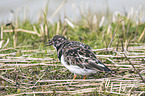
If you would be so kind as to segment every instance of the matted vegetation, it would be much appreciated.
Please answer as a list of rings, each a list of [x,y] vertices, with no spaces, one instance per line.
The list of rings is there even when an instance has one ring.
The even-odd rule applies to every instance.
[[[91,15],[85,16],[83,15],[81,20],[77,22],[72,22],[67,17],[63,23],[60,19],[57,23],[51,24],[49,22],[46,18],[47,12],[44,11],[42,16],[36,23],[32,24],[27,20],[23,21],[16,20],[16,22],[9,23],[6,27],[3,23],[1,26],[0,57],[0,94],[3,95],[97,95],[132,95],[141,96],[145,95],[145,84],[142,79],[139,75],[137,71],[138,71],[143,78],[145,78],[145,28],[145,23],[140,23],[140,19],[138,19],[138,23],[136,23],[134,15],[130,16],[116,15],[110,15],[108,20],[106,16]],[[57,34],[64,35],[70,40],[78,41],[83,42],[91,46],[94,52],[99,59],[108,67],[115,72],[114,74],[104,73],[98,72],[98,74],[89,75],[86,80],[82,80],[82,76],[78,76],[76,80],[72,81],[73,74],[68,71],[60,62],[57,57],[56,51],[51,47],[46,47],[43,43],[47,41],[51,38]],[[136,71],[131,64],[138,70]]]

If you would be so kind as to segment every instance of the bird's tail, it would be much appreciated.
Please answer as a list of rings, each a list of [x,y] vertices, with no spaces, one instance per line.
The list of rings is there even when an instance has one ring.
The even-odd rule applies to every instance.
[[[102,67],[100,66],[102,69],[102,71],[109,72],[111,72],[111,70],[105,65],[100,61],[97,62],[101,65],[102,65]]]

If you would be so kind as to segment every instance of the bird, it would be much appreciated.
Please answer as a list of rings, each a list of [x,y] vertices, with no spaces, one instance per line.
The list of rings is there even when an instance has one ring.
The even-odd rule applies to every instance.
[[[111,70],[100,61],[95,55],[91,49],[92,48],[88,45],[81,42],[75,41],[69,41],[68,39],[61,35],[56,35],[52,37],[52,39],[45,43],[47,47],[48,46],[53,45],[53,46],[57,51],[57,55],[61,63],[72,73],[74,73],[73,81],[77,76],[78,75],[82,75],[85,77],[82,79],[85,79],[87,75],[94,74],[98,72],[98,71],[102,71],[111,72]]]

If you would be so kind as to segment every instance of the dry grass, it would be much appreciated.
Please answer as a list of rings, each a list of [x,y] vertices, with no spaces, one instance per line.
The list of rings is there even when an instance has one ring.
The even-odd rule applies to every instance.
[[[118,51],[117,52],[115,48],[109,48],[108,52],[112,51],[113,53],[109,55],[103,55],[103,52],[107,50],[103,49],[93,49],[94,52],[98,53],[100,53],[95,55],[102,60],[105,64],[105,65],[116,72],[115,74],[100,73],[88,76],[86,80],[82,80],[82,76],[78,76],[77,80],[72,81],[73,76],[65,67],[61,65],[58,59],[52,58],[52,55],[54,55],[55,50],[48,50],[46,53],[45,50],[20,50],[19,48],[20,53],[19,57],[15,57],[18,52],[18,51],[6,54],[1,54],[0,65],[0,73],[1,71],[0,80],[1,78],[0,85],[1,95],[43,95],[59,95],[57,94],[66,95],[93,95],[106,94],[121,95],[130,96],[128,95],[143,96],[144,93],[145,95],[144,88],[145,90],[145,85],[142,81],[142,80],[124,56],[124,52],[127,55],[127,57],[134,65],[143,77],[144,79],[145,77],[145,54],[144,56],[145,50],[145,44],[142,44],[142,46],[131,46],[128,48],[129,50],[125,52]],[[39,54],[43,54],[43,57],[39,58]],[[4,51],[9,50],[11,49],[4,49],[0,51]],[[32,56],[32,53],[33,51],[33,54],[37,54],[37,56]],[[120,46],[117,50],[121,50]]]
[[[140,22],[143,15],[137,16],[143,13],[142,11],[133,15],[131,11],[125,16],[122,14],[118,14],[114,13],[109,16],[106,14],[101,15],[88,13],[88,15],[80,12],[82,16],[80,21],[76,22],[72,22],[69,18],[65,17],[63,23],[60,18],[57,23],[52,24],[51,21],[54,17],[65,4],[66,0],[62,0],[64,1],[62,3],[47,21],[48,9],[48,4],[46,4],[46,7],[39,16],[39,20],[33,24],[27,19],[24,21],[19,21],[16,15],[16,21],[1,25],[0,30],[1,30],[0,43],[0,95],[40,95],[80,95],[95,95],[93,96],[104,95],[122,95],[145,96],[145,83],[142,82],[145,77],[145,27],[144,29],[145,23]],[[52,50],[52,47],[46,48],[42,42],[46,42],[47,41],[56,34],[62,35],[68,37],[69,40],[80,41],[89,45],[92,47],[95,54],[103,63],[115,72],[114,74],[98,72],[97,74],[89,75],[86,80],[82,80],[82,76],[78,76],[76,80],[72,81],[73,74],[68,71],[59,61],[55,50]]]

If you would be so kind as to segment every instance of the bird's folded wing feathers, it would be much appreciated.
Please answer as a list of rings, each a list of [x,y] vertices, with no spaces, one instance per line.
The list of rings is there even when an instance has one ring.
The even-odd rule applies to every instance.
[[[81,47],[72,47],[74,48],[68,47],[70,48],[64,48],[64,52],[63,52],[65,56],[65,60],[66,60],[68,64],[73,65],[79,66],[81,68],[95,70],[106,71],[110,71],[110,69],[105,66],[101,61],[99,61],[91,50],[85,49]]]

